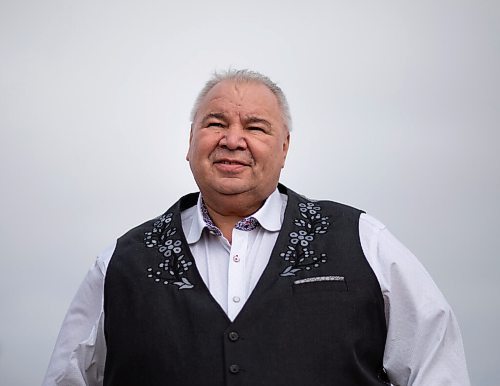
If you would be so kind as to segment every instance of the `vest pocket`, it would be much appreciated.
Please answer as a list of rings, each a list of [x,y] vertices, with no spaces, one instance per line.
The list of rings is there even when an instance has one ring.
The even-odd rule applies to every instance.
[[[292,286],[292,290],[294,301],[301,318],[318,317],[336,320],[336,324],[347,317],[350,313],[348,310],[352,307],[349,303],[349,293],[346,279],[340,280],[317,280],[295,283]]]
[[[348,290],[347,282],[343,276],[323,276],[321,277],[316,277],[297,280],[293,283],[293,290],[294,294],[322,291],[347,292]]]

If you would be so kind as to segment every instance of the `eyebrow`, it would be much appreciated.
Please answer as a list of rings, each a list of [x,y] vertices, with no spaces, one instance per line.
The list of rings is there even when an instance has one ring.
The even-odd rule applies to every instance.
[[[207,113],[203,118],[203,122],[210,118],[215,118],[221,120],[222,120],[226,119],[226,115],[223,113]]]
[[[247,116],[246,118],[245,116],[245,121],[247,124],[250,123],[262,123],[270,127],[272,127],[272,124],[268,121],[265,119],[261,118],[257,116]]]

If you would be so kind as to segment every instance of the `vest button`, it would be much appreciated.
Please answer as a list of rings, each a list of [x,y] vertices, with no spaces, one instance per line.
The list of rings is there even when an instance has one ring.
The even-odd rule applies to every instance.
[[[229,369],[230,373],[235,374],[239,373],[240,369],[239,365],[235,364],[233,364],[229,366]]]
[[[230,333],[229,331],[228,337],[230,341],[234,342],[238,340],[239,338],[239,334],[237,332],[233,331],[231,331]]]

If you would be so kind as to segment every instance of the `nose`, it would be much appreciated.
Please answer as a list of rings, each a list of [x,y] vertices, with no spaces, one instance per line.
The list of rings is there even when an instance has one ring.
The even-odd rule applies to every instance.
[[[226,148],[230,150],[243,150],[247,149],[247,145],[245,132],[241,125],[230,125],[224,132],[219,142],[219,146]]]

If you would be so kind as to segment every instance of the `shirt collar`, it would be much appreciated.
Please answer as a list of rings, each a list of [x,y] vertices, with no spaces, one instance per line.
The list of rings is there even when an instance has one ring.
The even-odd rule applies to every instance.
[[[266,200],[263,206],[256,212],[250,216],[256,219],[262,228],[271,232],[279,231],[281,229],[282,219],[281,217],[283,201],[277,188]],[[210,228],[205,221],[203,215],[202,208],[203,206],[201,193],[199,195],[193,220],[189,231],[186,235],[186,239],[189,244],[197,242],[200,238],[205,227]]]

